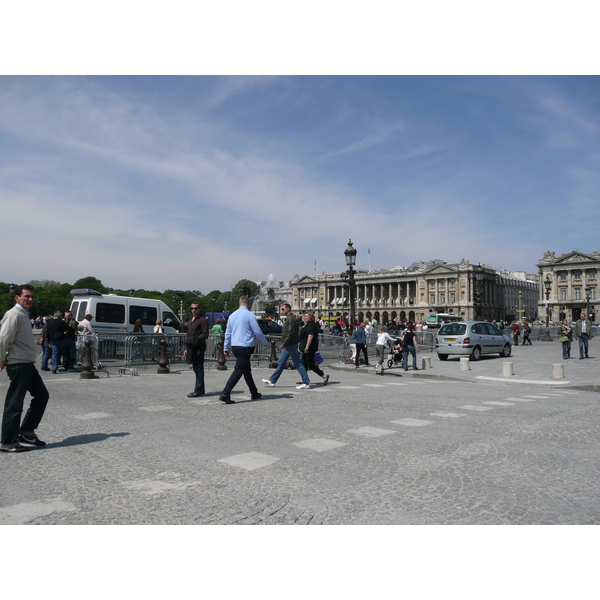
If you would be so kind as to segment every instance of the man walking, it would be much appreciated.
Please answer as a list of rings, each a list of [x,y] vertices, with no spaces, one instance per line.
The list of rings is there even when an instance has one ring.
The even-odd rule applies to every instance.
[[[34,304],[34,288],[30,285],[20,285],[15,290],[15,306],[5,314],[0,327],[0,372],[6,367],[10,383],[6,396],[3,415],[0,444],[0,452],[20,452],[32,447],[46,445],[36,435],[35,430],[41,421],[49,398],[49,394],[35,365],[37,354],[31,331],[29,312]],[[32,396],[30,406],[22,422],[21,418],[25,396],[28,391]]]
[[[270,387],[274,386],[284,369],[289,358],[291,358],[295,367],[301,375],[302,382],[296,389],[309,389],[310,385],[310,381],[306,370],[300,359],[298,348],[299,338],[299,323],[295,316],[291,314],[291,305],[286,303],[282,305],[281,312],[286,318],[283,327],[280,349],[282,350],[277,367],[271,377],[262,381]]]
[[[205,317],[200,314],[200,306],[198,302],[192,302],[191,307],[192,315],[187,324],[187,333],[185,343],[184,358],[186,358],[187,363],[192,365],[196,376],[194,391],[186,395],[191,398],[201,397],[205,396],[204,369],[204,361],[206,349],[206,343],[209,333],[208,323]]]
[[[354,331],[352,335],[356,344],[355,368],[359,368],[360,362],[360,353],[362,352],[364,355],[364,362],[365,366],[369,366],[367,351],[367,340],[365,328],[365,323],[360,323]]]
[[[592,323],[587,317],[585,313],[581,313],[580,319],[576,321],[575,334],[579,342],[580,359],[589,358],[588,353],[588,348],[589,340],[592,336]]]
[[[219,399],[226,404],[236,403],[231,398],[231,392],[243,375],[252,397],[254,401],[262,396],[259,392],[253,379],[250,360],[255,348],[255,336],[265,347],[268,343],[258,324],[256,317],[249,309],[249,301],[247,296],[241,296],[239,302],[239,308],[230,315],[227,324],[224,346],[224,355],[229,356],[230,349],[236,358],[236,365]]]

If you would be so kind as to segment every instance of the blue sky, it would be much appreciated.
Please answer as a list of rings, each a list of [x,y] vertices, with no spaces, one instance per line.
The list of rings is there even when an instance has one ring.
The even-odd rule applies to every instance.
[[[338,272],[345,267],[343,252],[350,237],[358,251],[357,268],[371,268],[388,268],[436,258],[454,262],[463,258],[507,269],[532,272],[545,251],[600,250],[597,225],[600,214],[600,77],[594,76],[0,76],[0,235],[4,248],[15,248],[3,265],[0,280],[52,279],[67,282],[92,274],[109,286],[154,289],[228,289],[241,278],[287,280],[296,275],[318,272]]]

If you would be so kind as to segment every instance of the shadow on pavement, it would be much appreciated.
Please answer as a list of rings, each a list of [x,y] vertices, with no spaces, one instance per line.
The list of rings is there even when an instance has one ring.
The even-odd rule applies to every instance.
[[[86,444],[105,441],[107,439],[113,437],[123,437],[131,434],[128,432],[120,432],[111,434],[99,433],[80,435],[69,437],[60,442],[51,443],[38,449],[48,449],[69,446],[81,445]]]

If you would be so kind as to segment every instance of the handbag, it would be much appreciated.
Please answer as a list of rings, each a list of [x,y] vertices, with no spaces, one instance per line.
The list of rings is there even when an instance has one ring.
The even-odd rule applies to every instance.
[[[39,335],[39,336],[36,342],[37,345],[43,345],[44,339],[45,341],[45,336],[43,332]]]
[[[563,335],[558,339],[560,340],[558,341],[563,343],[568,341],[569,339],[567,335]]]
[[[315,351],[314,357],[316,364],[320,365],[321,364],[325,361],[318,351],[316,353]]]

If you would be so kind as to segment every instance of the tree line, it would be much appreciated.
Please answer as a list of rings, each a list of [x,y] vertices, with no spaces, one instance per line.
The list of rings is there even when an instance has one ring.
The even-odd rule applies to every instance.
[[[238,308],[239,297],[244,294],[254,296],[258,294],[260,288],[257,284],[247,279],[240,280],[231,291],[222,291],[215,289],[205,294],[198,290],[178,290],[168,289],[163,291],[139,289],[122,289],[107,287],[98,278],[88,276],[79,279],[72,283],[61,283],[49,280],[33,280],[25,282],[35,287],[36,300],[31,311],[32,318],[51,315],[57,310],[65,311],[70,307],[73,296],[70,292],[74,289],[92,289],[102,294],[111,294],[163,300],[177,315],[182,305],[184,315],[189,315],[189,306],[192,301],[199,301],[203,312],[232,312]],[[0,311],[2,315],[14,305],[14,295],[10,293],[10,288],[18,284],[0,282]]]

